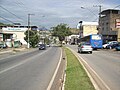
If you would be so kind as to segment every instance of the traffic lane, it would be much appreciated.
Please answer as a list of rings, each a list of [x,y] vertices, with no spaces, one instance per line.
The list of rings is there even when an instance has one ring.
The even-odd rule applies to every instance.
[[[0,51],[0,59],[10,58],[11,57],[17,55],[28,53],[32,52],[36,50],[38,50],[38,48],[25,49],[20,51],[19,49],[18,51],[13,49],[12,47],[11,50],[9,53],[5,53],[1,54],[2,51]],[[6,49],[4,51],[6,50],[7,51],[11,49]]]
[[[23,60],[23,63],[26,59],[27,58],[28,58],[37,54],[37,53],[41,53],[43,52],[37,49],[32,49],[34,50],[29,50],[31,51],[17,53],[13,55],[11,55],[12,51],[9,55],[7,54],[5,54],[9,56],[5,56],[1,58],[0,59],[0,71],[5,70],[3,69],[8,68],[17,64],[18,63],[22,62]]]
[[[1,90],[46,90],[47,86],[49,83],[54,72],[60,57],[60,53],[61,53],[60,49],[56,47],[54,47],[52,48],[45,53],[40,55],[40,53],[36,54],[38,55],[33,56],[27,60],[29,60],[29,61],[21,65],[1,74],[0,75],[0,86]]]
[[[120,61],[119,57],[120,59],[119,55],[117,58],[116,56],[118,55],[109,52],[103,51],[93,51],[95,52],[91,55],[84,54],[80,54],[85,61],[87,61],[87,62],[97,73],[104,81],[111,89],[112,90],[120,90],[120,77],[119,79],[120,73]]]
[[[111,89],[112,90],[120,90],[120,77],[119,79],[120,73],[120,57],[119,52],[111,50],[96,50],[98,51],[93,51],[93,54],[85,54],[87,53],[83,54],[79,54],[93,69],[93,71],[94,69],[97,73],[105,82]],[[69,45],[67,46],[73,49],[73,50],[77,51],[77,45]]]

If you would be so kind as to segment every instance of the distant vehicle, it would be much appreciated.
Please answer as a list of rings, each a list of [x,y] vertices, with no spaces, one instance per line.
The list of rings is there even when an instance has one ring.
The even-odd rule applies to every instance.
[[[48,44],[45,46],[49,47],[52,45]]]
[[[75,43],[75,38],[71,38],[70,43],[72,45],[76,44]]]
[[[45,50],[46,48],[46,44],[39,44],[39,50]]]
[[[104,49],[108,48],[109,47],[108,45],[112,44],[110,45],[118,43],[117,41],[110,41],[106,44],[102,45],[103,46],[103,50]],[[107,47],[107,46],[108,46],[108,47]]]
[[[78,41],[79,35],[71,35],[70,38],[70,42],[69,40],[70,45],[74,45],[78,44]]]
[[[95,34],[91,34],[91,35],[86,36],[82,38],[80,38],[80,41],[85,42],[89,42],[93,49],[101,49],[102,47],[103,40],[102,39],[102,35]]]
[[[65,41],[62,41],[62,44],[65,45]]]
[[[115,47],[116,51],[120,51],[120,42],[119,42],[117,47],[116,48]]]
[[[92,54],[92,50],[93,50],[92,46],[89,44],[91,43],[83,42],[79,44],[78,47],[78,53],[87,52]]]

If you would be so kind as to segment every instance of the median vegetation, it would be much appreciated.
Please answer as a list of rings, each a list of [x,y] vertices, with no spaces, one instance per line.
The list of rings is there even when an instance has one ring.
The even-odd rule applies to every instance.
[[[65,89],[66,90],[95,90],[94,87],[91,82],[88,76],[87,75],[87,74],[80,63],[79,62],[77,58],[75,56],[69,49],[65,48],[65,52],[67,57],[67,63],[66,74]]]

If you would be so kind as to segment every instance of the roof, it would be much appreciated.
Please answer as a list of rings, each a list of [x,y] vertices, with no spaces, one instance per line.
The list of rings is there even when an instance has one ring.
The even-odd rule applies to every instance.
[[[82,25],[98,25],[98,22],[83,22]]]
[[[99,22],[82,22],[82,25],[96,25],[97,27],[98,23]],[[77,28],[78,30],[81,25],[81,23],[78,23]]]
[[[120,10],[110,9],[109,9],[102,11],[101,14],[106,14],[104,15],[112,13],[114,14],[118,14],[120,11]]]

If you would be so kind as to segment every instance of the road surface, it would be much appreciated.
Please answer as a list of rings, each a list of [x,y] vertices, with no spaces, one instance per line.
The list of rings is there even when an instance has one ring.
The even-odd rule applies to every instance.
[[[0,58],[0,90],[46,90],[52,77],[54,73],[58,63],[60,59],[61,52],[60,48],[56,47],[50,47],[46,49],[48,50],[38,50],[38,49],[27,52],[14,55]]]
[[[100,77],[106,84],[110,89],[111,90],[120,90],[120,53],[119,51],[109,50],[96,50],[98,51],[93,51],[93,54],[85,54],[87,53],[81,54],[77,54],[80,55],[92,68]],[[67,47],[69,47],[75,51],[77,52],[77,45],[70,45]]]

